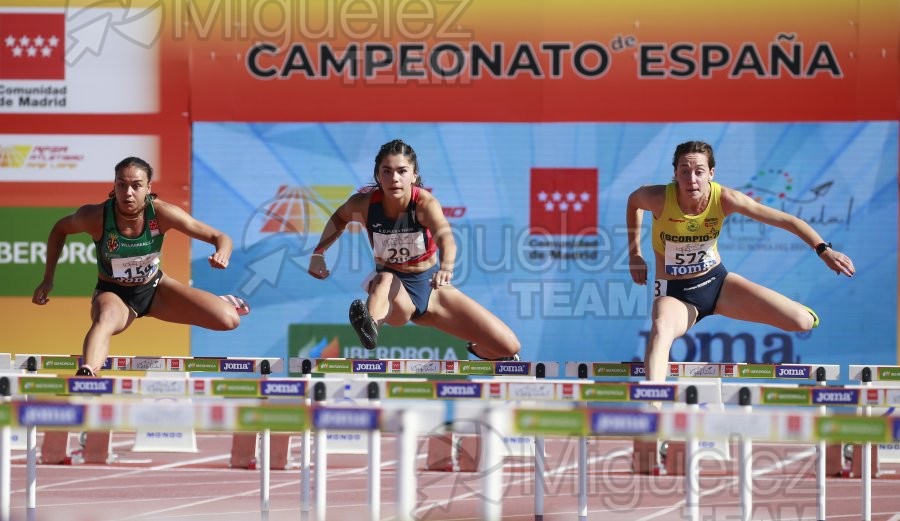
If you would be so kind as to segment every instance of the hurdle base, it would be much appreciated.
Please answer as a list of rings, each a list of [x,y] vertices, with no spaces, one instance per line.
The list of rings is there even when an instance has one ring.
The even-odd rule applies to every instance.
[[[681,476],[685,475],[685,441],[668,441],[667,455],[663,458],[660,454],[660,440],[634,440],[633,444],[632,465],[632,470],[634,474],[655,475],[664,475]]]
[[[253,470],[259,469],[258,453],[259,433],[234,433],[232,441],[231,457],[229,463],[229,467]],[[291,434],[271,433],[269,440],[270,470],[285,470],[289,469],[290,442]]]
[[[455,433],[447,433],[445,434],[437,434],[429,436],[427,440],[427,454],[425,468],[432,471],[451,472],[455,471],[464,472],[474,472],[478,470],[480,458],[481,442],[479,435],[463,435]]]
[[[862,466],[863,444],[852,444],[852,459],[849,466],[845,468],[841,475],[849,478],[862,477]],[[878,445],[873,443],[871,446],[871,478],[878,478],[880,474],[878,467]]]

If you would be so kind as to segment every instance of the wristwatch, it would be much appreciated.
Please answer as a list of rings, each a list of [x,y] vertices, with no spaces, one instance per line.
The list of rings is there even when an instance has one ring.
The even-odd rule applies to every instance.
[[[815,246],[815,248],[817,255],[821,255],[825,250],[831,248],[833,244],[829,243],[821,242]]]

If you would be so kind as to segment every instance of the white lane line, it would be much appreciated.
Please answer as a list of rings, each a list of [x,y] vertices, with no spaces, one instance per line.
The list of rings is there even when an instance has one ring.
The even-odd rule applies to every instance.
[[[754,470],[753,476],[761,476],[778,470],[790,464],[815,454],[817,449],[813,448],[798,453],[787,460],[781,460],[772,466]],[[648,521],[670,513],[684,506],[686,500],[682,499],[670,507],[664,508],[650,515],[640,518],[634,521]],[[736,475],[723,479],[721,483],[712,489],[701,491],[699,495],[701,497],[711,495],[719,492],[726,487],[730,486],[739,479]]]

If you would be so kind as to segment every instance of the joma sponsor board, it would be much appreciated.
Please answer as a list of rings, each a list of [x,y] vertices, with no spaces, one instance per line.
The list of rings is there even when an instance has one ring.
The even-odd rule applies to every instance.
[[[326,408],[315,409],[313,415],[313,424],[316,429],[364,430],[369,430],[378,428],[379,422],[379,411],[375,409]]]
[[[222,372],[254,372],[255,363],[251,360],[229,360],[220,360],[219,363]]]
[[[305,396],[305,382],[299,381],[277,380],[267,380],[261,382],[261,394],[265,396]]]
[[[112,394],[114,387],[114,380],[107,378],[70,378],[68,381],[69,393],[87,393]]]
[[[776,366],[776,371],[775,376],[778,378],[786,378],[809,379],[811,375],[811,366]]]
[[[496,362],[495,374],[500,375],[504,374],[521,375],[528,375],[530,372],[530,363],[526,362]]]
[[[859,404],[859,391],[855,389],[812,389],[812,403],[818,405],[828,404],[837,405],[855,405]]]
[[[676,387],[664,385],[630,385],[630,399],[637,401],[674,401],[676,394]]]
[[[591,424],[593,433],[603,435],[643,435],[656,433],[658,429],[658,415],[651,413],[606,411],[597,411],[592,413],[592,419]]]
[[[34,404],[24,403],[19,406],[18,413],[18,424],[25,426],[54,426],[77,425],[83,424],[85,406],[72,404]]]
[[[367,361],[353,360],[352,371],[355,373],[387,373],[387,362],[379,360]]]
[[[437,392],[436,394],[438,398],[481,398],[483,394],[482,384],[478,383],[445,383],[437,382],[436,387]]]

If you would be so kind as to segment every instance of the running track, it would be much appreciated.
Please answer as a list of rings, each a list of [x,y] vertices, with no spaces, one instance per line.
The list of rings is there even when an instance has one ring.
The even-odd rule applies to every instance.
[[[229,468],[231,435],[198,434],[198,453],[131,453],[132,436],[116,433],[113,447],[120,461],[109,465],[38,466],[37,520],[42,521],[242,521],[260,519],[259,471]],[[682,519],[683,476],[635,476],[630,472],[631,444],[627,441],[590,439],[588,519],[659,521]],[[755,443],[754,520],[816,520],[814,447],[810,445],[779,445]],[[480,518],[480,479],[477,473],[432,472],[423,470],[425,450],[419,451],[418,506],[413,518],[421,520],[476,520]],[[574,440],[547,439],[548,458],[545,501],[545,521],[577,520],[577,445]],[[328,520],[364,520],[368,518],[365,456],[335,455],[329,457]],[[739,495],[733,462],[704,461],[701,476],[701,516],[711,520],[740,520]],[[534,471],[528,460],[507,461],[502,519],[526,521],[533,519]],[[269,521],[300,520],[300,470],[272,471]],[[900,465],[881,465],[887,476],[873,480],[872,519],[876,521],[900,520]],[[861,509],[859,479],[832,478],[827,481],[827,512],[829,520],[859,520]],[[396,463],[395,438],[385,435],[382,442],[382,520],[396,519]],[[25,475],[24,452],[14,450],[12,476],[12,520],[25,521]],[[299,461],[298,449],[293,450],[292,461]]]

